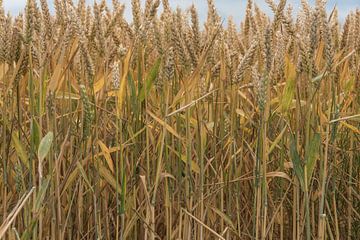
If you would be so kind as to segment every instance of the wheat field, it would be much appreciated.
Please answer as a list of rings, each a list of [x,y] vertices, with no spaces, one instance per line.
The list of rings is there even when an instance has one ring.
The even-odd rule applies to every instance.
[[[202,22],[195,6],[173,9],[167,0],[132,0],[129,7],[116,0],[110,4],[103,0],[87,6],[84,0],[52,0],[56,10],[51,11],[46,0],[27,0],[26,8],[17,17],[6,14],[0,1],[0,179],[0,239],[8,240],[163,239],[227,239],[313,239],[348,240],[360,238],[360,10],[349,12],[344,21],[339,20],[337,7],[327,12],[326,1],[319,0],[313,5],[301,0],[301,9],[295,11],[286,0],[265,0],[272,15],[249,0],[241,24],[235,23],[232,18],[222,19],[212,0],[208,0],[207,20]],[[124,16],[125,6],[132,10],[132,21],[127,21]]]

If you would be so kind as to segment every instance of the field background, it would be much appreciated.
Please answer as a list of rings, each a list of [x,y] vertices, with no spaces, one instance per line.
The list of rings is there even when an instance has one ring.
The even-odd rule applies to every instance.
[[[138,0],[131,0],[132,21],[124,19],[125,6],[116,0],[110,6],[104,0],[87,6],[84,0],[75,3],[71,0],[54,0],[55,12],[51,14],[46,0],[28,0],[24,13],[17,16],[8,15],[0,7],[0,178],[0,239],[151,239],[358,239],[360,234],[360,9],[349,12],[344,21],[340,21],[336,7],[328,12],[324,1],[317,0],[314,6],[302,0],[300,10],[296,15],[287,0],[266,0],[272,16],[265,14],[253,1],[248,0],[242,23],[237,26],[232,19],[222,20],[212,0],[208,0],[207,20],[201,23],[196,7],[171,9],[168,0],[147,0],[143,7]]]

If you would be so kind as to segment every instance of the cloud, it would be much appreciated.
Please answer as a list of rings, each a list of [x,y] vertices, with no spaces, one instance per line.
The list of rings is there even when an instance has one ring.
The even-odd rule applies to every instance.
[[[26,0],[15,0],[17,1],[9,0],[3,0],[3,5],[6,12],[9,12],[13,14],[17,14],[20,10],[24,9],[25,3],[26,5]]]

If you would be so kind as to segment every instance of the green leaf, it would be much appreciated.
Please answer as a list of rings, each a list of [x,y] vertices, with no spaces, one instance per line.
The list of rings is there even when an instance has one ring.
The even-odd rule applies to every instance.
[[[24,165],[29,169],[29,162],[28,155],[24,147],[20,141],[17,133],[13,133],[12,136],[12,141],[16,152],[18,156]]]
[[[294,170],[297,177],[303,190],[305,189],[304,186],[305,186],[304,181],[304,171],[303,166],[302,166],[300,157],[296,148],[296,142],[294,137],[292,135],[291,139],[290,150],[290,154],[293,165]]]
[[[31,126],[31,141],[35,144],[33,145],[37,147],[35,148],[38,148],[40,141],[40,128],[38,122],[34,119],[32,119]]]
[[[321,141],[320,134],[316,133],[310,143],[308,147],[308,149],[306,149],[305,157],[306,161],[307,177],[307,181],[308,185],[309,185],[315,166],[317,157],[319,152],[320,143]]]
[[[311,79],[313,80],[310,80],[314,83],[317,83],[321,81],[327,74],[325,73],[326,72],[322,73],[317,76]]]
[[[149,73],[146,78],[146,82],[145,84],[140,91],[139,96],[139,100],[140,102],[144,101],[145,97],[145,93],[147,94],[150,90],[153,84],[153,83],[157,76],[159,72],[161,60],[159,57],[151,69]],[[145,89],[146,87],[146,91]]]
[[[33,232],[38,222],[36,221],[39,219],[35,218],[37,219],[32,219],[31,221],[28,225],[25,231],[22,233],[21,240],[27,240],[32,238]]]
[[[41,209],[40,208],[44,200],[46,193],[47,190],[50,182],[50,174],[42,183],[40,187],[39,191],[36,197],[35,204],[35,212],[36,212]]]
[[[128,83],[130,90],[130,98],[132,109],[134,109],[134,112],[136,112],[137,106],[137,99],[136,88],[132,73],[130,72],[129,71],[128,78]]]
[[[43,161],[48,153],[50,149],[53,140],[53,136],[54,137],[52,132],[50,132],[45,136],[44,136],[39,145],[38,151],[38,155],[39,161]]]

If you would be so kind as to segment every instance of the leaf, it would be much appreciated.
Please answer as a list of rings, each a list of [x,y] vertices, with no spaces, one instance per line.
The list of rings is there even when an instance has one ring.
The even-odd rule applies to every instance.
[[[349,78],[345,83],[342,89],[343,89],[344,92],[347,93],[351,92],[355,85],[356,80],[355,77],[351,77],[353,78]]]
[[[207,132],[206,128],[204,124],[201,124],[200,131],[201,142],[202,146],[201,145],[202,153],[203,155],[205,151],[206,149],[207,141],[208,135],[207,137]]]
[[[109,97],[113,97],[117,96],[117,92],[118,91],[112,90],[108,92],[107,95]]]
[[[305,157],[306,161],[307,177],[307,181],[308,185],[309,185],[315,166],[316,161],[318,153],[319,153],[320,142],[321,142],[320,134],[316,133],[310,143],[307,150],[306,151],[306,155]]]
[[[99,80],[95,82],[93,87],[95,95],[97,93],[104,87],[105,83],[105,78],[103,75]]]
[[[54,137],[52,132],[50,132],[45,136],[44,136],[39,145],[38,152],[38,157],[40,162],[42,162],[45,158],[49,151]]]
[[[284,172],[277,171],[275,172],[268,172],[266,175],[267,178],[274,178],[276,177],[285,179],[289,181],[290,182],[291,182],[291,178]]]
[[[71,185],[77,178],[80,170],[77,168],[75,168],[70,174],[68,178],[67,178],[65,183],[63,187],[62,188],[60,196],[61,195],[71,186]]]
[[[32,119],[31,124],[31,140],[34,144],[36,147],[36,149],[39,145],[40,141],[40,128],[38,122],[34,119]]]
[[[65,55],[61,55],[59,62],[56,66],[52,76],[49,82],[48,89],[48,91],[54,92],[59,90],[61,85],[63,84],[65,78],[64,75],[66,71],[69,67],[79,48],[78,39],[76,39],[73,43],[70,51],[69,54],[66,59],[64,59]]]
[[[256,109],[256,108],[252,102],[246,94],[246,93],[243,92],[239,90],[238,91],[239,96],[243,99],[254,109]]]
[[[150,90],[154,82],[154,81],[158,75],[161,61],[161,58],[158,58],[155,63],[152,67],[149,73],[146,78],[145,87],[144,85],[140,91],[139,96],[139,98],[138,96],[140,102],[142,102],[145,100],[145,96]],[[145,89],[146,86],[146,91]]]
[[[74,100],[78,100],[80,99],[80,95],[74,93],[66,92],[58,91],[56,95],[56,99],[69,100],[69,99]]]
[[[77,167],[80,172],[80,173],[89,187],[92,192],[94,192],[94,191],[88,178],[85,171],[82,166],[80,162],[75,163],[77,164]]]
[[[97,142],[102,151],[102,152],[109,167],[112,172],[113,174],[114,172],[114,165],[111,157],[109,148],[100,140],[97,141]]]
[[[128,83],[130,90],[130,96],[131,106],[135,114],[137,111],[137,95],[135,83],[133,77],[131,73],[129,73],[128,76]]]
[[[302,166],[300,157],[296,148],[296,142],[294,137],[292,135],[291,140],[290,149],[290,153],[291,159],[293,163],[293,167],[296,175],[298,179],[303,190],[304,190],[304,171]]]
[[[346,127],[352,131],[357,134],[360,134],[360,130],[354,126],[343,121],[342,120],[341,124]]]
[[[171,146],[167,145],[168,149],[169,149],[186,164],[187,164],[187,158],[185,154],[181,154],[181,156],[175,149],[174,150]],[[198,164],[194,161],[191,161],[191,165],[190,167],[192,171],[198,174],[200,174],[200,168]]]
[[[45,198],[46,192],[48,188],[50,181],[50,176],[48,176],[42,183],[40,187],[39,191],[36,197],[34,209],[36,213],[40,208]]]
[[[190,165],[191,170],[198,174],[200,173],[200,168],[199,166],[195,161],[191,160],[191,167]],[[187,158],[185,154],[184,154],[182,156],[181,154],[181,159],[186,165],[188,161],[187,162]]]
[[[286,131],[287,127],[285,126],[283,130],[281,132],[276,138],[270,147],[268,153],[269,155],[278,145],[278,144],[282,138],[284,134]]]
[[[243,110],[238,108],[238,109],[235,110],[237,114],[244,118],[248,118],[247,117],[244,111]]]
[[[146,112],[156,121],[161,125],[167,129],[167,131],[168,131],[176,137],[181,140],[182,140],[182,137],[168,124],[164,121],[159,118],[153,113],[149,111]]]
[[[29,162],[28,155],[24,147],[20,141],[18,135],[15,133],[13,133],[12,136],[12,141],[15,148],[15,150],[18,156],[24,165],[29,169]]]
[[[32,219],[30,223],[28,225],[25,231],[23,232],[21,236],[21,240],[27,240],[32,238],[34,229],[38,222],[37,219]]]
[[[115,190],[117,189],[117,192],[120,194],[122,194],[121,187],[120,183],[116,184],[116,180],[110,171],[105,167],[101,164],[99,164],[99,168],[98,170],[101,177]]]
[[[236,229],[235,225],[234,224],[228,215],[227,215],[220,210],[214,207],[211,207],[211,209],[225,221],[232,229]]]
[[[121,80],[119,89],[118,89],[116,94],[117,96],[117,112],[118,116],[119,116],[123,107],[123,105],[126,89],[127,82],[126,80],[128,75],[130,62],[132,54],[132,49],[129,49],[129,50],[124,60],[123,73]]]
[[[282,95],[280,104],[281,112],[285,113],[286,112],[288,111],[291,105],[294,96],[296,83],[296,71],[295,66],[287,56],[286,58],[286,84]]]
[[[319,83],[322,79],[328,75],[328,73],[324,72],[322,73],[317,76],[313,78],[312,78],[311,82],[314,83]]]

